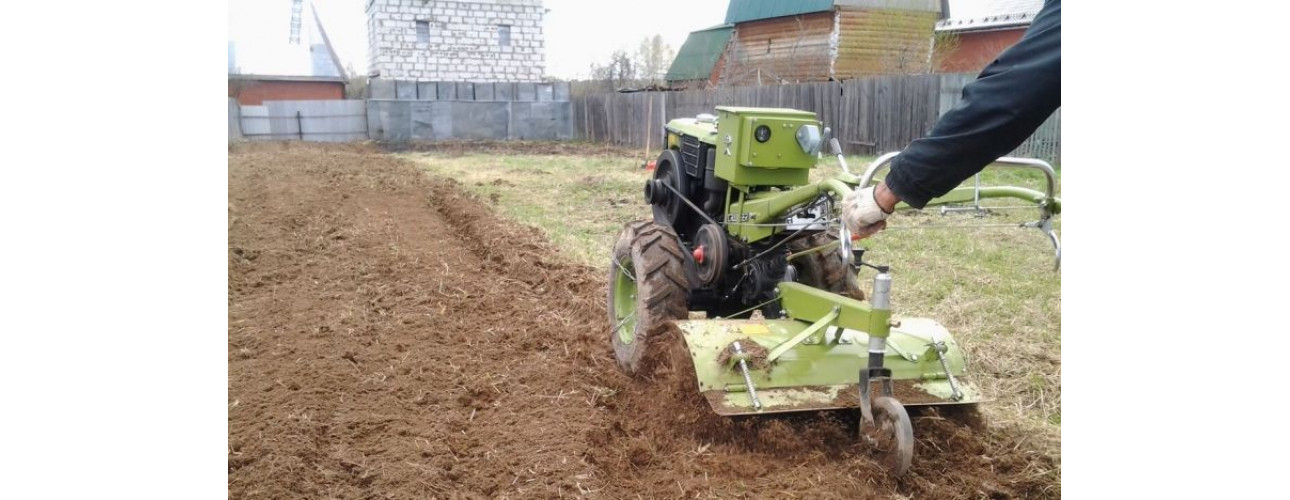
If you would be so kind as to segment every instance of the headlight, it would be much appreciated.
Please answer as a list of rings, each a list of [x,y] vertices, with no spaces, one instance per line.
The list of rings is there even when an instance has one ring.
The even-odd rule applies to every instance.
[[[808,155],[814,156],[819,152],[822,140],[819,128],[815,125],[802,125],[797,129],[796,136],[797,141],[802,150]]]

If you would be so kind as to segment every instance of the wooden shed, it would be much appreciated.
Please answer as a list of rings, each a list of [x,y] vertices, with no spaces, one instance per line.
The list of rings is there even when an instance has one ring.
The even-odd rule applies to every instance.
[[[733,28],[721,57],[712,57],[705,82],[709,84],[736,85],[754,85],[839,80],[878,74],[919,74],[933,72],[932,55],[934,27],[942,12],[941,0],[730,0],[724,24]],[[711,38],[711,28],[691,33],[687,46],[697,37]],[[687,80],[695,81],[692,60],[684,60],[690,67]],[[669,84],[679,83],[669,72]],[[683,62],[684,47],[676,61]]]

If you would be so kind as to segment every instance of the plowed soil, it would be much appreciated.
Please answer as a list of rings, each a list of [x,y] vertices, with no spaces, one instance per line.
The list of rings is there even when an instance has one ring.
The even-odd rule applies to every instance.
[[[618,372],[610,349],[605,304],[607,270],[571,265],[538,231],[497,218],[486,202],[467,195],[452,180],[432,178],[372,147],[253,143],[229,151],[229,390],[228,483],[230,498],[394,498],[559,497],[630,498],[749,497],[772,498],[1040,498],[1060,496],[1060,463],[1029,445],[1026,435],[985,424],[971,413],[913,412],[917,442],[913,470],[899,481],[888,476],[855,437],[855,416],[848,412],[733,419],[713,415],[692,385],[685,358],[663,347],[647,377],[631,378]]]

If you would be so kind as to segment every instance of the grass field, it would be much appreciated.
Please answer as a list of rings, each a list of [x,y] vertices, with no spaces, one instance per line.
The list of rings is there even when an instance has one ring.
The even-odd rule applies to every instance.
[[[1036,219],[1037,210],[999,210],[981,219],[965,214],[942,216],[937,209],[901,212],[889,221],[889,229],[864,241],[866,260],[893,266],[893,304],[899,315],[931,317],[946,325],[968,351],[971,367],[990,401],[981,406],[992,423],[1034,430],[1056,454],[1060,448],[1061,396],[1061,278],[1054,270],[1053,249],[1046,236],[1036,230],[1015,228],[1015,224]],[[649,207],[643,203],[642,188],[650,173],[640,168],[641,158],[627,153],[619,156],[451,154],[431,153],[400,153],[427,172],[457,180],[469,190],[491,201],[498,214],[538,228],[574,261],[599,268],[606,264],[611,244],[625,221],[649,217]],[[1042,173],[991,169],[982,174],[982,185],[1019,185],[1042,191]],[[816,179],[837,171],[836,161],[826,160],[812,175]],[[872,158],[851,158],[848,162],[857,173]],[[1021,205],[1011,200],[991,201],[987,206]],[[983,224],[1009,225],[1013,227],[972,227]],[[862,283],[872,277],[872,270],[862,274]]]

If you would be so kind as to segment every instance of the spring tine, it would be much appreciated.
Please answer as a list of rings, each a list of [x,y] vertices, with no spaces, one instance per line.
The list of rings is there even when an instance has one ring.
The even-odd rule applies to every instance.
[[[738,362],[752,402],[755,410],[761,411],[762,406],[756,394],[756,390],[752,382],[748,367],[746,361],[743,357],[743,351],[738,340],[733,343],[734,352],[741,357]]]

